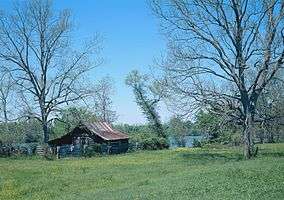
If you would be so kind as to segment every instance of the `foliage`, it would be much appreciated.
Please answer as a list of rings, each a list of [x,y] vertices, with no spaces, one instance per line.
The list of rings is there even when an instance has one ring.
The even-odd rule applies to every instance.
[[[135,70],[130,73],[129,74],[126,79],[126,84],[132,88],[135,96],[136,102],[147,119],[150,127],[152,131],[157,137],[161,137],[166,138],[166,134],[164,132],[160,117],[157,111],[157,105],[160,100],[161,96],[155,91],[159,90],[155,87],[155,84],[149,84],[149,78],[145,75],[140,75],[138,71]]]
[[[121,131],[126,133],[130,136],[129,145],[129,151],[142,150],[155,150],[159,149],[168,148],[169,146],[167,139],[162,137],[158,137],[154,134],[151,132],[151,128],[149,126],[145,125],[136,125],[120,124],[122,125],[117,125],[114,127]]]
[[[92,145],[88,145],[85,150],[84,152],[84,156],[88,157],[97,156],[101,155],[102,149],[102,145],[98,143],[96,143]]]
[[[197,147],[201,147],[202,146],[200,141],[199,141],[195,139],[194,138],[192,145],[194,148]]]
[[[241,131],[242,131],[241,126],[238,125],[231,122],[227,122],[224,120],[218,115],[214,114],[210,112],[201,110],[196,116],[196,120],[194,125],[196,129],[200,131],[204,135],[208,138],[209,142],[215,142],[223,144],[228,144],[238,146],[242,144]]]
[[[149,127],[147,125],[139,124],[141,125],[136,124],[132,125],[128,124],[118,124],[114,125],[114,126],[116,130],[117,129],[130,135],[131,136],[133,136],[140,133],[146,133],[150,131]]]
[[[257,158],[246,161],[242,159],[242,150],[238,148],[225,148],[221,146],[217,148],[179,148],[175,150],[147,151],[106,157],[80,158],[72,158],[50,161],[35,158],[17,159],[7,159],[0,158],[0,172],[1,180],[0,199],[19,200],[32,200],[52,199],[56,200],[79,199],[91,200],[95,199],[106,200],[161,199],[165,200],[180,199],[196,199],[201,200],[218,199],[223,200],[227,199],[238,200],[255,199],[261,200],[274,199],[282,199],[284,192],[283,183],[284,157],[284,144],[260,145],[260,152]]]
[[[152,134],[143,133],[142,134],[138,134],[137,136],[131,138],[130,141],[130,147],[131,147],[130,151],[133,150],[139,150],[137,149],[146,150],[155,150],[162,149],[170,147],[169,146],[167,139],[151,135]]]
[[[36,148],[38,144],[39,143],[16,143],[12,144],[0,144],[0,157],[7,157],[14,156],[12,157],[26,156],[30,156],[35,154]]]
[[[213,114],[209,112],[206,112],[202,110],[201,111],[197,113],[195,127],[205,134],[207,134],[210,140],[211,139],[215,139],[219,136],[220,132],[220,126],[221,120],[218,116]]]
[[[97,118],[95,114],[90,111],[86,108],[82,107],[71,107],[66,109],[65,109],[60,112],[60,115],[54,124],[51,131],[51,137],[54,138],[59,136],[65,134],[70,131],[79,124],[83,122],[88,123],[92,122],[97,121]]]
[[[29,143],[40,142],[42,139],[42,129],[41,125],[38,121],[33,119],[28,119],[30,120],[23,120],[15,122],[1,123],[0,126],[0,142],[1,140],[4,144],[21,143]]]
[[[172,117],[169,122],[168,125],[167,131],[169,136],[172,136],[175,140],[177,142],[178,146],[182,146],[184,147],[186,143],[185,138],[185,136],[189,135],[190,131],[190,130],[186,123],[179,117]]]

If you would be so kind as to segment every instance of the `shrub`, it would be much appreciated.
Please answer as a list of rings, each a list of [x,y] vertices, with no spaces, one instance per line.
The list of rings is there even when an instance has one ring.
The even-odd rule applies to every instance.
[[[186,145],[186,141],[185,136],[183,137],[175,137],[174,139],[176,142],[178,147],[185,147]]]
[[[201,147],[201,142],[195,139],[194,138],[192,145],[194,147]]]
[[[85,148],[84,152],[84,156],[89,157],[100,155],[102,152],[102,146],[103,145],[97,143],[90,145],[89,145]]]
[[[167,139],[163,138],[158,138],[158,143],[157,144],[159,147],[159,149],[164,149],[169,148],[169,144]]]
[[[140,141],[140,142],[142,145],[142,149],[155,150],[157,149],[155,144],[157,143],[155,140],[155,138],[147,138],[145,139]]]
[[[155,150],[168,148],[169,146],[167,139],[153,136],[149,134],[141,134],[134,137],[133,136],[130,140],[130,146],[129,150],[131,151],[140,150]]]
[[[30,155],[34,154],[36,150],[37,143],[17,143],[13,144],[0,144],[0,156],[8,157],[9,156],[15,156]]]
[[[129,143],[129,147],[128,151],[147,150],[154,150],[168,148],[169,146],[167,139],[163,138],[159,138],[156,134],[152,132],[151,127],[150,129],[148,125],[120,125],[116,127],[117,129],[127,133],[130,137]]]

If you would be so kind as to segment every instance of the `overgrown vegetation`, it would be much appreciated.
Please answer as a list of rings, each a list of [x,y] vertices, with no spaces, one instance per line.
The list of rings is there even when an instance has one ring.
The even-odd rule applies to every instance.
[[[167,148],[169,147],[168,140],[167,138],[159,137],[153,133],[151,128],[147,125],[134,125],[122,124],[120,125],[116,125],[115,127],[119,130],[126,133],[130,136],[130,142],[129,151],[144,150],[155,150]]]
[[[156,89],[159,89],[155,87],[155,83],[151,82],[148,76],[140,73],[135,70],[128,74],[125,82],[128,86],[132,88],[135,98],[137,104],[141,110],[147,120],[147,127],[144,127],[148,130],[142,130],[142,132],[132,136],[132,149],[151,149],[153,150],[167,148],[169,147],[166,132],[161,121],[160,116],[157,110],[158,104],[161,99],[161,93]]]

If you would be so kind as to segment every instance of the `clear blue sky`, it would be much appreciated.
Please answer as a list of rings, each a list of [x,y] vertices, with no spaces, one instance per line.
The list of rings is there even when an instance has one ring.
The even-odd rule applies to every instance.
[[[104,37],[102,55],[105,59],[105,63],[94,71],[93,77],[99,78],[108,75],[114,79],[115,83],[116,92],[113,98],[114,104],[114,108],[119,115],[118,122],[129,123],[142,123],[146,121],[134,101],[134,97],[131,90],[123,83],[126,76],[131,70],[136,69],[142,72],[149,72],[149,67],[152,65],[154,57],[159,57],[161,53],[165,50],[166,43],[164,39],[159,33],[158,20],[152,15],[146,0],[53,0],[55,9],[62,9],[66,8],[71,10],[74,19],[76,35],[82,38],[86,38],[92,35],[93,33],[98,32]],[[1,9],[10,9],[13,1],[4,0],[0,0]],[[164,106],[161,106],[160,111],[161,116],[164,121],[168,119],[169,115]]]

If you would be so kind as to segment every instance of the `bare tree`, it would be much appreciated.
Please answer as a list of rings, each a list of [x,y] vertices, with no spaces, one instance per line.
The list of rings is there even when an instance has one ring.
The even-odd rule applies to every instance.
[[[232,0],[228,1],[218,0],[153,0],[151,4],[154,12],[161,20],[162,30],[169,39],[169,57],[163,64],[168,80],[168,84],[183,109],[189,104],[196,105],[197,107],[204,106],[219,114],[225,114],[243,125],[244,157],[251,158],[254,154],[254,148],[252,139],[254,122],[256,121],[255,115],[258,98],[277,72],[283,69],[284,49],[284,27],[284,0]]]
[[[59,111],[64,104],[80,100],[88,95],[89,91],[87,86],[83,84],[82,78],[86,76],[88,71],[100,64],[101,60],[90,60],[90,56],[98,52],[99,48],[98,37],[96,37],[82,48],[77,47],[77,51],[73,50],[71,45],[74,41],[71,40],[72,26],[70,19],[70,13],[66,10],[56,13],[52,8],[51,1],[45,0],[30,0],[32,1],[22,2],[15,6],[13,13],[1,16],[0,21],[0,43],[1,47],[0,54],[0,58],[9,63],[8,69],[16,81],[22,92],[22,98],[31,109],[27,109],[28,113],[28,117],[34,117],[40,121],[42,125],[45,143],[49,141],[48,124],[55,117],[54,113]]]
[[[11,109],[9,109],[9,104],[10,106],[12,101],[13,102],[12,96],[14,91],[15,83],[12,78],[8,72],[0,72],[0,112],[1,110],[0,119],[0,123],[1,121],[4,122],[6,125],[9,121],[9,114],[11,113]]]
[[[100,120],[110,123],[114,122],[117,118],[116,112],[112,109],[113,103],[111,98],[114,92],[113,82],[111,78],[109,77],[104,77],[106,78],[101,79],[97,85],[95,86],[93,98],[94,100],[94,108],[95,114],[98,118]]]

